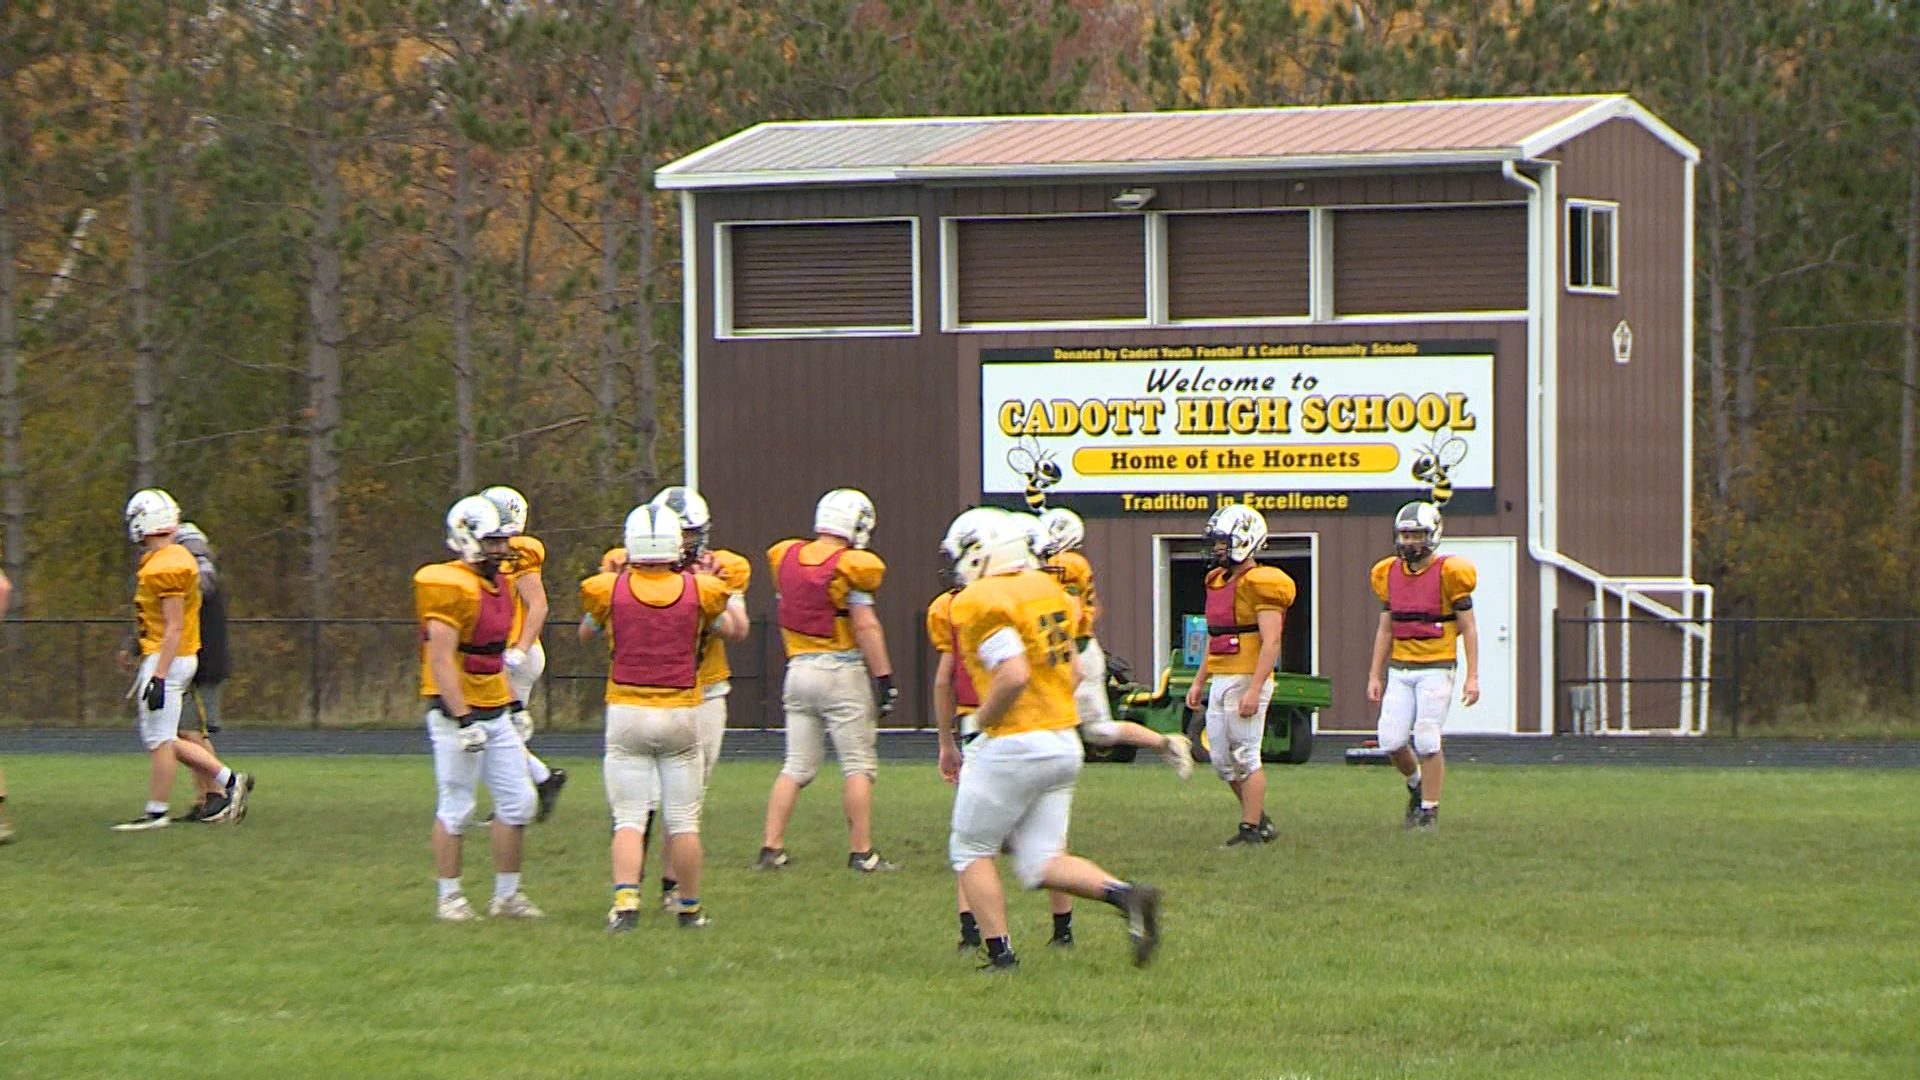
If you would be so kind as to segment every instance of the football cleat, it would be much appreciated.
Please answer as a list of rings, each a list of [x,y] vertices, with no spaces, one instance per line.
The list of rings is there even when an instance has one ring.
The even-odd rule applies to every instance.
[[[977,970],[985,972],[1010,972],[1018,969],[1019,963],[1016,955],[1010,951],[1006,953],[996,956],[986,953],[983,948],[980,953],[981,962]]]
[[[1144,966],[1150,962],[1159,945],[1160,935],[1159,929],[1160,893],[1154,886],[1142,883],[1129,884],[1125,912],[1133,959],[1136,966]]]
[[[223,804],[216,804],[214,800],[222,797],[210,793],[202,802],[197,803],[184,813],[173,818],[173,823],[202,823],[206,821],[211,806],[214,812],[218,812],[223,808]]]
[[[1049,947],[1060,949],[1071,949],[1075,944],[1075,940],[1071,930],[1063,933],[1055,933],[1047,943]]]
[[[145,813],[131,820],[115,824],[111,827],[113,831],[125,832],[145,831],[167,827],[170,823],[170,819],[165,811],[156,813]]]
[[[661,910],[668,914],[677,913],[680,909],[680,897],[677,888],[664,891],[661,895]]]
[[[894,871],[900,869],[899,865],[884,859],[875,848],[863,853],[850,853],[848,863],[849,868],[866,874]]]
[[[1268,839],[1259,825],[1242,822],[1234,835],[1221,846],[1228,847],[1244,846],[1249,847],[1265,845]]]
[[[629,932],[635,929],[638,924],[638,910],[615,907],[609,911],[606,931],[611,934],[617,934]]]
[[[1414,831],[1427,832],[1432,832],[1437,830],[1438,807],[1422,807],[1417,812],[1411,826]]]
[[[1277,830],[1270,816],[1263,812],[1257,827],[1263,842],[1270,843],[1277,837]]]
[[[515,891],[510,897],[494,897],[488,906],[487,915],[491,918],[538,919],[543,917],[544,913],[528,899],[524,893]]]
[[[1191,743],[1187,736],[1180,734],[1171,734],[1166,736],[1166,742],[1161,754],[1182,781],[1189,779],[1192,774],[1194,766]]]
[[[544,822],[550,815],[568,779],[566,770],[553,767],[547,780],[535,785],[538,801],[535,822]]]
[[[790,858],[785,848],[773,848],[763,847],[752,867],[753,871],[774,871],[783,869],[789,865]]]
[[[1408,800],[1403,819],[1403,828],[1414,828],[1421,807],[1422,792],[1420,783],[1416,781],[1407,781]]]
[[[232,776],[225,796],[228,805],[223,818],[216,818],[211,812],[206,820],[224,820],[232,824],[239,824],[247,814],[249,798],[256,782],[252,774],[235,771]]]
[[[436,909],[436,919],[445,922],[463,922],[480,921],[481,916],[461,893],[439,898]]]
[[[678,928],[683,929],[697,929],[704,928],[711,924],[701,908],[691,910],[681,910],[677,916]]]

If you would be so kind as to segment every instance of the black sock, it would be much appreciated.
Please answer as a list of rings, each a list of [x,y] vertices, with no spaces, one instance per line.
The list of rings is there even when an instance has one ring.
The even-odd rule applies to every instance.
[[[1009,938],[999,937],[986,939],[984,943],[989,959],[995,959],[1012,955]]]
[[[958,918],[961,936],[963,940],[976,943],[980,940],[977,922],[974,915],[970,912],[959,912]]]
[[[677,881],[670,878],[663,877],[661,880],[662,894],[674,891],[677,887]]]
[[[1102,898],[1107,904],[1124,911],[1131,893],[1131,886],[1122,882],[1109,885],[1105,887]]]
[[[1071,936],[1072,922],[1072,911],[1060,913],[1054,913],[1052,917],[1053,921],[1053,934],[1055,938]]]

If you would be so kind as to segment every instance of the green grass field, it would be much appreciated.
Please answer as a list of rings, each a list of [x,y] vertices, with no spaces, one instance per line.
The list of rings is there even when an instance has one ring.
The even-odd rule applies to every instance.
[[[526,889],[549,913],[543,924],[436,925],[427,837],[433,786],[427,758],[266,759],[248,822],[123,836],[105,828],[138,808],[144,763],[127,757],[12,757],[5,762],[19,843],[0,850],[0,1077],[828,1077],[1405,1078],[1920,1077],[1920,778],[1904,772],[1456,768],[1439,835],[1402,834],[1400,789],[1385,769],[1278,768],[1271,775],[1280,842],[1265,851],[1217,851],[1234,818],[1222,786],[1203,774],[1184,787],[1158,767],[1092,766],[1076,804],[1075,847],[1116,871],[1161,883],[1168,895],[1165,950],[1150,969],[1129,966],[1120,922],[1100,905],[1083,904],[1071,954],[1049,952],[1044,898],[1020,893],[1010,901],[1021,971],[984,975],[953,955],[952,878],[942,863],[950,795],[928,766],[886,767],[878,794],[877,837],[903,872],[863,879],[846,870],[836,779],[826,777],[804,796],[789,842],[796,865],[778,876],[748,873],[773,763],[723,764],[707,806],[709,929],[684,933],[656,913],[624,939],[605,935],[605,820],[596,764],[582,761],[553,821],[531,830]],[[482,849],[468,854],[468,894],[483,901],[492,884]]]

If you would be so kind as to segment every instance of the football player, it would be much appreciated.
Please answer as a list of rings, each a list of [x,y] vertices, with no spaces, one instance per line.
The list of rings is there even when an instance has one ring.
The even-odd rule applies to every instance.
[[[528,709],[535,686],[544,672],[547,657],[540,639],[550,608],[541,574],[547,552],[542,542],[526,533],[530,504],[517,490],[506,486],[493,486],[480,493],[496,506],[510,533],[510,556],[501,568],[513,594],[514,618],[507,649],[501,657],[515,706],[511,715],[523,743],[529,742],[534,727]],[[525,754],[537,797],[536,822],[547,820],[568,778],[565,770],[550,768],[528,748]]]
[[[124,509],[129,539],[142,547],[133,597],[141,662],[128,696],[137,701],[140,735],[151,761],[147,804],[140,816],[113,826],[114,831],[143,831],[165,827],[178,763],[184,763],[218,790],[204,805],[203,820],[237,823],[245,817],[254,777],[228,768],[207,748],[179,738],[179,722],[186,691],[195,674],[200,646],[200,612],[202,600],[196,559],[174,540],[181,519],[179,504],[162,489],[137,491]]]
[[[1208,649],[1186,697],[1187,708],[1197,712],[1203,708],[1210,759],[1216,774],[1229,785],[1240,806],[1240,825],[1226,846],[1255,846],[1271,842],[1277,833],[1265,809],[1266,782],[1261,755],[1267,709],[1274,691],[1272,675],[1279,658],[1285,614],[1297,595],[1293,580],[1279,568],[1259,565],[1254,558],[1267,541],[1267,526],[1261,514],[1243,505],[1228,505],[1215,512],[1205,527],[1204,540],[1212,545],[1215,566],[1205,576]]]
[[[1091,862],[1065,851],[1073,788],[1083,757],[1073,693],[1080,680],[1068,598],[1056,578],[1039,570],[1026,526],[1008,517],[993,528],[959,563],[958,575],[966,587],[952,600],[951,617],[960,637],[959,659],[972,683],[983,690],[975,718],[982,734],[965,749],[953,814],[948,856],[983,937],[987,970],[1017,967],[1008,934],[1004,894],[994,859],[1005,849],[1010,855],[1017,878],[1029,888],[1044,887],[1107,902],[1126,915],[1135,964],[1146,964],[1158,946],[1160,897],[1153,885],[1121,881]],[[942,774],[953,776],[952,748],[942,740]]]
[[[226,600],[208,538],[198,526],[188,521],[177,528],[174,541],[193,555],[198,568],[202,599],[199,618],[201,646],[197,667],[189,689],[194,706],[192,719],[178,732],[181,741],[192,742],[217,755],[211,736],[220,732],[221,689],[231,669],[226,624]],[[210,779],[195,773],[196,804],[184,814],[174,819],[179,822],[206,822],[209,814],[216,813],[225,796]]]
[[[699,710],[703,696],[698,673],[702,660],[702,639],[709,631],[737,638],[747,633],[744,600],[719,578],[682,568],[682,523],[670,509],[650,504],[633,510],[626,521],[626,565],[620,571],[592,576],[581,585],[582,609],[607,631],[612,662],[607,685],[605,779],[615,829],[611,845],[613,904],[608,917],[609,932],[627,932],[638,924],[640,871],[645,851],[645,829],[657,802],[665,822],[671,875],[682,887],[675,906],[681,927],[693,928],[707,925],[699,897],[702,856],[699,823],[705,776],[699,737]]]
[[[1073,633],[1079,651],[1081,679],[1075,693],[1082,739],[1088,744],[1103,747],[1122,743],[1159,752],[1183,781],[1191,776],[1193,765],[1190,741],[1183,733],[1161,734],[1135,722],[1115,722],[1106,690],[1107,660],[1093,630],[1099,609],[1092,568],[1080,550],[1085,538],[1085,524],[1078,514],[1066,508],[1049,508],[1039,516],[1040,542],[1039,554],[1045,561],[1045,568],[1059,577],[1072,603]]]
[[[504,654],[510,645],[515,614],[514,591],[501,569],[511,554],[511,529],[490,499],[470,495],[453,504],[446,517],[446,544],[457,558],[421,567],[413,577],[415,609],[422,641],[422,692],[434,758],[438,796],[432,838],[438,884],[437,918],[455,923],[481,917],[463,895],[461,879],[463,833],[473,819],[478,783],[485,781],[495,808],[490,834],[496,882],[488,916],[523,919],[541,918],[542,914],[521,889],[523,829],[536,814],[536,792],[529,777],[524,746],[513,720],[513,695],[505,673]]]
[[[711,515],[706,501],[694,490],[678,485],[662,489],[649,504],[671,510],[679,519],[683,530],[679,569],[720,578],[743,607],[751,573],[749,561],[738,553],[710,546]],[[709,783],[719,758],[727,725],[731,672],[724,642],[745,640],[748,623],[740,621],[737,634],[703,631],[698,678],[703,697],[697,711],[703,788]],[[672,839],[669,835],[667,857],[661,882],[663,910],[676,911],[678,882],[673,875]],[[648,835],[650,839],[653,819],[649,819]]]
[[[881,623],[874,610],[874,595],[884,578],[885,564],[867,548],[877,518],[871,500],[859,490],[841,488],[825,493],[816,506],[813,540],[791,539],[774,544],[767,552],[777,592],[777,609],[787,661],[783,698],[787,758],[770,792],[761,850],[753,868],[774,871],[789,864],[784,835],[801,790],[814,779],[824,754],[824,739],[831,737],[844,779],[843,806],[849,825],[849,867],[863,874],[898,869],[873,847],[870,824],[872,788],[877,772],[876,731],[878,720],[890,713],[897,695]]]
[[[974,508],[955,518],[939,548],[946,565],[944,573],[949,586],[928,604],[925,628],[938,655],[933,690],[933,706],[940,747],[943,778],[950,784],[958,783],[962,751],[980,732],[973,716],[979,705],[979,695],[958,659],[959,638],[951,619],[951,602],[963,586],[957,574],[958,565],[1000,522],[1006,512],[991,508]],[[1049,894],[1054,929],[1048,945],[1069,948],[1072,944],[1072,895],[1052,890]],[[958,950],[966,956],[974,953],[983,945],[977,922],[964,893],[956,881],[957,906],[960,935]]]
[[[1478,580],[1475,567],[1463,557],[1435,554],[1444,528],[1440,511],[1428,502],[1412,502],[1399,509],[1394,520],[1395,555],[1377,561],[1370,572],[1371,589],[1384,605],[1377,624],[1368,682],[1368,699],[1380,705],[1377,735],[1379,747],[1389,753],[1405,782],[1408,794],[1403,826],[1428,831],[1436,827],[1444,768],[1441,732],[1450,707],[1458,653],[1465,652],[1465,670],[1460,699],[1468,707],[1479,700],[1477,627],[1471,597]]]

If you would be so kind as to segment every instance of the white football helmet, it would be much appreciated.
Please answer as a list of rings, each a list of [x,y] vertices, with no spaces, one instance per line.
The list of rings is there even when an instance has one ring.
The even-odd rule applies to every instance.
[[[485,541],[505,539],[513,535],[494,502],[483,495],[466,496],[453,504],[446,516],[446,546],[467,563],[477,565],[499,561],[501,554],[487,552]]]
[[[877,520],[874,507],[867,494],[855,489],[841,488],[829,492],[820,499],[816,507],[814,529],[816,533],[838,536],[847,541],[854,549],[866,549]]]
[[[625,543],[627,562],[631,564],[671,565],[679,562],[682,556],[683,522],[671,509],[650,503],[632,510],[625,522]]]
[[[177,503],[165,490],[150,488],[136,492],[126,506],[124,513],[129,538],[135,544],[141,543],[145,537],[175,530],[180,525],[181,513]]]
[[[1396,555],[1410,563],[1419,561],[1430,555],[1440,542],[1443,531],[1443,519],[1439,510],[1430,502],[1411,502],[1401,507],[1394,518],[1394,535]]]
[[[1045,510],[1038,518],[1044,536],[1040,553],[1043,558],[1049,558],[1062,552],[1078,549],[1083,544],[1085,537],[1085,525],[1083,519],[1073,510],[1056,507]]]
[[[1223,566],[1236,565],[1249,559],[1265,545],[1268,535],[1268,529],[1263,517],[1258,511],[1243,505],[1235,504],[1220,508],[1210,517],[1203,534],[1204,540],[1214,546],[1215,562]]]
[[[984,577],[1014,573],[1038,568],[1040,561],[1033,548],[1034,527],[1028,525],[1031,515],[1004,513],[985,532],[980,539],[955,565],[955,578],[964,587]]]
[[[502,521],[510,531],[508,535],[521,535],[528,524],[529,505],[524,496],[514,488],[497,484],[482,491],[480,495],[493,503],[498,510]]]
[[[688,487],[676,485],[664,488],[648,504],[670,510],[680,519],[686,536],[684,555],[692,559],[708,546],[711,518],[707,503],[698,493]]]
[[[946,564],[943,573],[954,587],[963,587],[966,583],[958,577],[959,562],[978,546],[999,524],[1007,515],[1005,511],[991,507],[975,507],[963,512],[954,519],[940,545],[940,551]]]

